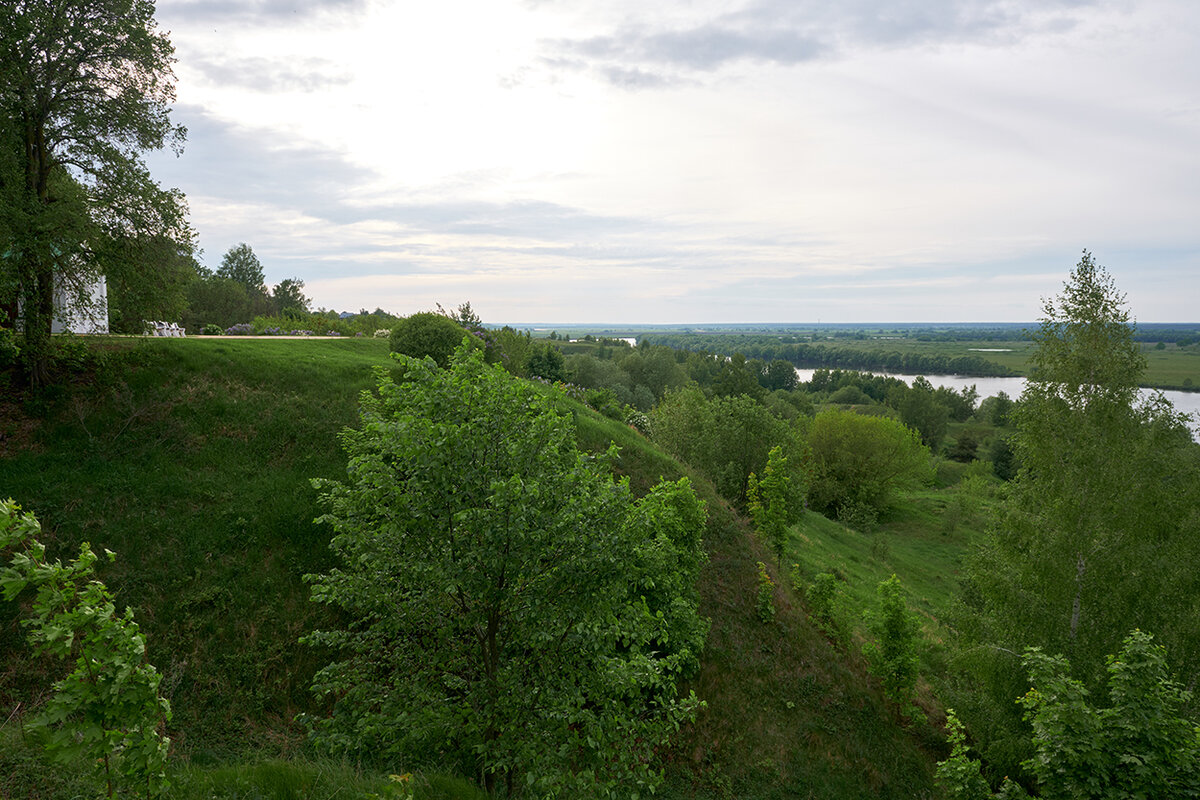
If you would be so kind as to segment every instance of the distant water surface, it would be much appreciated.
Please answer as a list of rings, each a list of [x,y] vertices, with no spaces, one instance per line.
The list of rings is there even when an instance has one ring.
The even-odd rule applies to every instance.
[[[1012,399],[1020,398],[1027,380],[1023,377],[977,377],[954,375],[924,375],[933,386],[944,386],[960,391],[974,385],[981,399],[1004,392]],[[1186,392],[1175,390],[1162,390],[1140,389],[1141,397],[1147,397],[1156,392],[1160,392],[1179,411],[1191,415],[1191,426],[1194,432],[1200,434],[1200,392]],[[870,374],[896,378],[910,385],[917,376],[893,373],[871,372]],[[811,379],[816,369],[796,369],[799,380],[807,382]]]

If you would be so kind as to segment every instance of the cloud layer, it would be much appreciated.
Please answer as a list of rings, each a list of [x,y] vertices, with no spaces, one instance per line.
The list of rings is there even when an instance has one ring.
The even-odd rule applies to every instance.
[[[825,59],[850,57],[855,51],[975,43],[1009,47],[1030,35],[1068,32],[1088,8],[1098,4],[1087,0],[1045,0],[1041,2],[1013,2],[1009,0],[928,0],[918,3],[899,3],[886,0],[850,0],[834,3],[817,0],[760,0],[707,17],[668,24],[632,17],[611,31],[590,37],[557,39],[546,43],[552,55],[548,63],[590,68],[622,88],[651,88],[671,84],[679,74],[714,71],[739,61],[790,66]]]
[[[676,2],[464,0],[439,5],[352,1],[234,3],[164,0],[159,15],[179,48],[179,119],[191,132],[183,158],[154,157],[152,174],[187,193],[208,263],[242,240],[254,246],[272,282],[300,276],[321,305],[347,309],[379,305],[401,312],[470,300],[490,321],[1031,320],[1087,246],[1112,270],[1140,320],[1194,317],[1189,299],[1200,295],[1200,152],[1193,146],[1200,136],[1200,8],[1180,0],[1127,3],[1078,0],[931,0],[924,2],[777,0]]]

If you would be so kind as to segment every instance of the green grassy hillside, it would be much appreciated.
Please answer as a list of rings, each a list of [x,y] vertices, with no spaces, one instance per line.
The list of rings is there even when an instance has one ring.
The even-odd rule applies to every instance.
[[[307,688],[320,656],[297,645],[297,636],[317,626],[325,612],[308,601],[300,575],[329,568],[328,531],[312,522],[318,511],[308,479],[343,475],[345,460],[337,441],[338,430],[355,423],[358,394],[373,385],[372,368],[389,364],[384,340],[183,340],[109,340],[114,355],[106,379],[76,388],[41,418],[27,417],[12,397],[0,402],[0,494],[10,495],[42,520],[48,541],[61,554],[85,540],[119,554],[100,576],[134,609],[175,710],[172,731],[178,786],[199,796],[258,796],[243,789],[261,772],[286,789],[260,796],[306,796],[285,786],[337,784],[308,754],[294,716],[314,705]],[[927,725],[901,726],[853,651],[832,645],[807,619],[801,603],[778,574],[775,621],[764,625],[755,615],[756,562],[770,560],[739,518],[697,475],[692,478],[711,509],[700,611],[713,620],[701,672],[691,686],[708,706],[665,757],[667,797],[936,797],[931,775],[939,738]],[[12,603],[0,605],[0,709],[16,710],[0,732],[0,773],[32,772],[37,756],[17,746],[16,719],[45,686],[51,665],[28,660]],[[631,429],[563,398],[560,406],[574,415],[581,447],[599,451],[615,441],[622,449],[617,467],[638,491],[686,471]],[[6,793],[34,796],[70,795],[60,777],[13,777]],[[431,796],[466,796],[452,781]],[[284,759],[267,768],[249,766],[267,759]]]

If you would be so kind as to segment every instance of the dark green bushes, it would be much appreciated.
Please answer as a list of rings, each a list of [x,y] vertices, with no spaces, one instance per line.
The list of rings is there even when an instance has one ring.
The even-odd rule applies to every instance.
[[[391,351],[415,358],[431,357],[441,367],[445,368],[448,364],[451,356],[467,335],[466,330],[455,321],[443,315],[432,312],[418,312],[397,322],[392,330],[389,342]],[[475,347],[480,345],[475,340]]]

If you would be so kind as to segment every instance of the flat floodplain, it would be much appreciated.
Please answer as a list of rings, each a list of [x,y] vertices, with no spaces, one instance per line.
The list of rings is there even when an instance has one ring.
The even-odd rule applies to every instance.
[[[925,341],[914,338],[871,338],[861,339],[837,338],[813,342],[832,348],[884,354],[894,352],[904,355],[909,354],[946,357],[977,356],[1022,376],[1027,376],[1031,368],[1029,360],[1035,344],[1028,340]],[[1169,389],[1200,389],[1200,343],[1182,347],[1167,342],[1162,350],[1156,349],[1156,343],[1142,342],[1140,346],[1147,359],[1147,368],[1141,385],[1152,388]],[[730,345],[736,336],[731,334],[723,339],[723,344]]]

